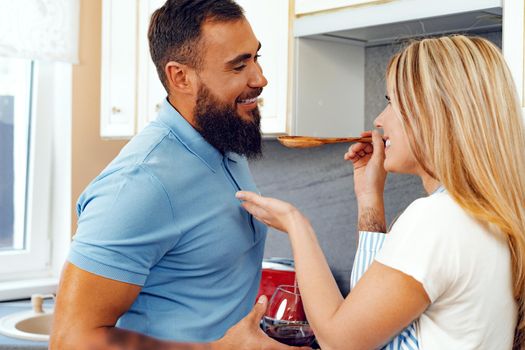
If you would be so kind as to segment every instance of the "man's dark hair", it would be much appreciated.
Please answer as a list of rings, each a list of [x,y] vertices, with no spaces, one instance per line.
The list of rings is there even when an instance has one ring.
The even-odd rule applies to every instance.
[[[165,88],[169,92],[167,79],[164,69],[166,64],[170,61],[175,61],[197,69],[201,68],[203,55],[200,44],[201,38],[201,29],[204,22],[209,21],[225,22],[238,20],[244,18],[244,13],[242,8],[232,0],[168,0],[164,5],[153,13],[149,25],[148,36],[150,53],[157,70],[160,79]]]

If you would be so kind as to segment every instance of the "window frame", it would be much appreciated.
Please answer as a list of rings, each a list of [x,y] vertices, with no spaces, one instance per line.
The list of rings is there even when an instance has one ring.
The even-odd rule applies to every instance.
[[[50,62],[34,62],[32,98],[31,104],[30,151],[28,167],[26,214],[26,243],[24,249],[7,251],[0,253],[0,301],[28,297],[34,293],[54,293],[56,289],[61,268],[66,259],[71,236],[71,134],[72,94],[72,65],[68,63]]]

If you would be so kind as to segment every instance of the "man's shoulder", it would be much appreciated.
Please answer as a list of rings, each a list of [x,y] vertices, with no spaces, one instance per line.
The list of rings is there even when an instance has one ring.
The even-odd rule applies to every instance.
[[[100,175],[101,178],[117,172],[122,169],[139,166],[143,166],[147,167],[159,162],[168,162],[172,164],[176,164],[183,153],[187,153],[187,151],[180,141],[174,136],[170,129],[165,127],[159,123],[152,123],[144,129],[130,140]]]

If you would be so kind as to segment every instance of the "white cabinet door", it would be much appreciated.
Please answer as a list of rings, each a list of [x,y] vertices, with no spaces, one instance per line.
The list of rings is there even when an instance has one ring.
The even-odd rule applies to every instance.
[[[289,46],[291,34],[289,0],[237,0],[238,4],[244,8],[246,17],[250,23],[255,34],[262,46],[260,52],[261,56],[259,61],[269,84],[264,88],[259,105],[262,119],[261,126],[263,134],[278,134],[285,133],[287,129],[288,99]]]
[[[322,1],[316,0],[296,0],[295,5],[295,14],[300,15],[323,11],[335,9],[352,6],[361,5],[369,3],[380,2],[384,2],[381,0],[326,0]]]
[[[129,138],[139,131],[150,121],[155,119],[160,105],[167,95],[162,85],[150,56],[147,34],[150,19],[152,12],[164,4],[165,0],[103,0],[103,27],[101,107],[101,136],[109,138]],[[261,126],[263,134],[278,134],[285,133],[287,128],[288,99],[289,45],[291,36],[289,0],[238,0],[239,4],[243,7],[257,37],[262,44],[260,63],[269,82],[260,97]]]
[[[524,43],[525,37],[525,0],[504,0],[503,9],[503,52],[508,65],[512,73],[517,88],[522,110],[525,116],[525,52],[525,47]]]
[[[448,29],[455,31],[469,30],[478,25],[478,21],[468,22],[469,26],[463,27],[457,23],[458,18],[447,20],[445,16],[464,14],[470,12],[492,10],[501,7],[502,0],[441,0],[437,1],[431,0],[391,0],[387,1],[368,1],[364,4],[343,7],[328,11],[319,11],[305,15],[297,15],[294,24],[294,36],[299,37],[323,34],[332,34],[336,36],[351,30],[368,28],[372,27],[409,21],[423,21],[421,30],[411,33],[407,33],[415,36],[419,34],[424,35],[446,33]],[[425,19],[441,18],[440,25],[436,31],[425,27]],[[487,12],[479,15],[479,22],[484,23]]]
[[[127,138],[132,136],[135,132],[136,73],[137,23],[137,7],[135,1],[125,0],[102,0],[102,51],[101,74],[101,104],[100,108],[101,118],[101,136],[109,138]]]
[[[139,84],[137,87],[137,122],[139,131],[151,121],[155,119],[160,108],[162,101],[167,97],[167,93],[159,79],[156,68],[151,58],[147,34],[152,13],[163,5],[166,0],[140,0],[139,15],[139,37],[138,64]]]
[[[346,137],[358,135],[363,131],[365,121],[364,116],[365,104],[365,47],[350,45],[345,43],[304,38],[296,39],[295,58],[295,68],[294,116],[292,128],[292,134],[299,135],[325,137]]]

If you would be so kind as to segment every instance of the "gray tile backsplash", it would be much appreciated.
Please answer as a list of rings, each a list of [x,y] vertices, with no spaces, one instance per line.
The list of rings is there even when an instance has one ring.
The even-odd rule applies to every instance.
[[[257,161],[252,161],[250,165],[260,192],[264,195],[279,198],[293,203],[311,220],[329,264],[343,293],[347,293],[349,289],[349,279],[356,247],[356,232],[357,210],[353,188],[353,170],[351,164],[343,160],[343,156],[348,146],[343,145],[331,145],[313,149],[297,150],[284,148],[276,141],[264,141],[264,157]],[[389,175],[386,188],[386,212],[389,222],[411,202],[424,194],[419,178],[405,175]],[[274,230],[269,231],[264,257],[293,257],[287,235]]]
[[[331,145],[317,148],[298,150],[284,148],[277,141],[267,140],[264,144],[264,155],[262,159],[250,162],[250,166],[259,189],[265,196],[271,196],[291,202],[309,217],[317,233],[325,255],[340,288],[344,295],[349,292],[349,280],[356,247],[356,225],[357,215],[355,198],[353,190],[352,165],[342,159],[348,145]],[[365,102],[366,129],[371,128],[373,120],[385,106],[384,75],[387,63],[392,54],[398,51],[402,44],[397,44],[366,48]],[[415,199],[425,195],[419,178],[413,176],[390,174],[388,178],[385,193],[385,207],[388,224],[398,215]],[[286,235],[270,229],[264,257],[292,257],[290,245]],[[501,31],[480,34],[501,46]]]
[[[395,43],[395,44],[370,47],[365,50],[365,128],[369,129],[373,127],[373,121],[378,114],[386,107],[385,91],[385,73],[387,65],[391,56],[399,51],[405,44],[401,43]],[[502,31],[494,31],[492,32],[472,34],[483,37],[491,41],[501,48],[502,42]]]

